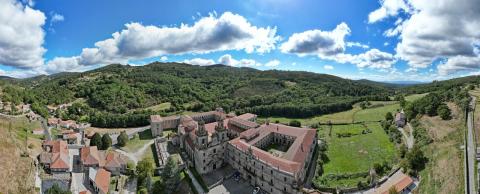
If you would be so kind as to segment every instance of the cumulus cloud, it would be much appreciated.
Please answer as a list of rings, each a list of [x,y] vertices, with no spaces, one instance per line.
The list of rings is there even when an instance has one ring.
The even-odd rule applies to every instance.
[[[70,59],[71,62],[76,61],[80,65],[86,66],[98,64],[119,63],[128,63],[129,60],[136,60],[170,54],[201,54],[218,51],[237,50],[243,50],[248,53],[256,52],[261,53],[270,52],[275,46],[280,37],[276,35],[276,27],[258,27],[253,25],[240,15],[229,12],[225,12],[220,17],[214,14],[201,18],[192,25],[182,24],[178,27],[169,27],[147,26],[137,23],[130,23],[125,25],[125,29],[112,34],[112,38],[96,42],[94,48],[84,48],[79,56],[74,56],[75,60]],[[213,64],[214,60],[201,60],[197,58],[186,61],[187,63],[202,65],[209,65]]]
[[[25,6],[14,0],[0,0],[0,64],[20,68],[29,68],[38,67],[43,65],[43,54],[47,51],[43,47],[45,33],[42,27],[45,23],[46,18],[43,12],[33,9],[27,5]]]
[[[288,40],[281,45],[280,48],[283,53],[291,53],[296,54],[300,56],[311,55],[316,55],[320,57],[320,58],[324,58],[342,53],[345,51],[345,42],[344,40],[345,36],[350,34],[351,30],[346,23],[340,23],[334,30],[330,31],[323,31],[316,29],[294,34],[288,38]]]
[[[380,0],[380,3],[381,7],[375,10],[369,14],[368,18],[368,22],[370,23],[374,23],[382,20],[388,17],[392,16],[396,16],[401,11],[410,12],[410,9],[408,4],[403,0]]]
[[[326,70],[332,70],[335,68],[331,65],[325,65],[322,67]]]
[[[437,66],[438,72],[441,75],[446,75],[454,73],[461,71],[472,71],[480,69],[480,56],[468,57],[470,56],[456,56],[450,58],[445,62]]]
[[[275,67],[280,65],[280,61],[278,60],[270,60],[272,61],[268,61],[265,65],[267,67]]]
[[[475,0],[440,0],[435,3],[431,3],[423,1],[412,1],[411,3],[417,11],[409,19],[403,23],[402,32],[400,36],[401,41],[397,46],[397,55],[402,59],[408,61],[412,67],[421,68],[427,67],[434,61],[438,59],[460,57],[462,60],[475,55],[475,48],[474,44],[480,40],[480,3]]]
[[[194,59],[188,59],[183,61],[183,63],[187,63],[188,64],[204,66],[213,65],[215,64],[215,61],[210,59],[196,58],[192,58]]]
[[[357,65],[357,67],[362,68],[366,67],[382,69],[391,68],[393,64],[398,60],[390,53],[383,52],[377,49],[371,49],[363,53],[354,55],[345,53],[346,47],[350,47],[357,46],[365,49],[369,48],[368,45],[356,42],[345,42],[345,36],[351,33],[350,29],[347,24],[341,22],[335,29],[331,31],[311,30],[300,33],[295,33],[285,42],[280,47],[283,52],[297,54],[298,56],[315,55],[322,59],[332,60],[341,63],[349,63]]]
[[[261,66],[270,67],[275,67],[279,65],[280,65],[280,61],[275,59],[271,60],[264,64],[260,63],[253,59],[237,59],[233,58],[230,54],[226,54],[222,56],[217,60],[218,63],[211,59],[197,58],[189,59],[182,61],[185,63],[189,64],[205,66],[209,65],[220,64],[231,66],[240,67],[257,67]]]
[[[434,61],[441,60],[445,61],[442,65],[438,67],[439,73],[447,74],[468,69],[477,61],[478,49],[478,45],[480,40],[480,3],[476,0],[439,0],[434,3],[428,1],[414,0],[395,0],[400,2],[396,8],[396,13],[402,10],[410,16],[405,20],[398,18],[393,27],[385,31],[384,35],[388,37],[398,36],[400,40],[396,47],[396,56],[401,59],[407,61],[411,68],[417,69],[430,67]],[[384,18],[397,15],[397,14],[386,14]],[[383,8],[387,0],[381,2]],[[374,22],[380,20],[371,20]]]
[[[230,54],[225,54],[218,59],[218,62],[221,64],[232,66],[241,66],[250,67],[255,66],[259,66],[263,65],[261,63],[257,63],[255,60],[251,59],[243,59],[237,60],[233,58]]]
[[[389,53],[383,52],[377,49],[371,49],[366,52],[359,54],[355,55],[349,54],[340,54],[336,56],[332,59],[340,63],[348,63],[355,64],[357,67],[362,68],[388,69],[392,67],[397,61],[394,55],[393,55]]]
[[[168,57],[167,56],[163,56],[159,59],[162,61],[167,61],[168,59]]]

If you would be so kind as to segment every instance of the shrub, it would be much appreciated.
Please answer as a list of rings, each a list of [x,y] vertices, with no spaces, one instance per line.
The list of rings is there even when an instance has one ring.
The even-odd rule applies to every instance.
[[[290,126],[297,127],[301,127],[301,122],[297,120],[291,120],[289,123]]]

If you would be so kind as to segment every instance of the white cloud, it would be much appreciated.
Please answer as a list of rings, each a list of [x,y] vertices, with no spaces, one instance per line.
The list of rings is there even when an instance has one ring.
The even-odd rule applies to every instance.
[[[43,12],[33,9],[27,5],[27,7],[14,0],[0,0],[0,64],[21,68],[29,68],[38,67],[43,65],[43,55],[46,51],[43,47],[45,33],[42,27],[45,23],[46,18]]]
[[[215,61],[210,59],[197,58],[193,58],[193,59],[184,60],[183,63],[187,63],[188,64],[204,66],[213,65],[215,64]]]
[[[64,16],[57,13],[52,12],[50,22],[53,23],[60,22],[65,20]]]
[[[332,70],[335,68],[333,66],[329,65],[325,65],[322,67],[326,70]]]
[[[193,25],[180,24],[180,27],[168,27],[146,26],[139,23],[130,23],[125,25],[126,28],[121,31],[113,33],[111,38],[96,42],[94,48],[84,48],[79,56],[74,56],[79,65],[86,66],[98,64],[121,63],[128,63],[129,60],[137,60],[147,58],[156,57],[167,54],[200,54],[218,51],[235,50],[243,50],[248,53],[256,52],[261,53],[269,52],[275,48],[275,43],[281,38],[276,33],[276,28],[266,27],[265,28],[254,26],[247,21],[244,17],[230,12],[224,12],[219,18],[215,12],[206,17],[199,18]],[[193,64],[204,65],[213,64],[214,60],[201,60],[197,58],[186,61]]]
[[[369,47],[368,45],[357,42],[347,42],[346,45],[348,47],[355,47],[353,46],[358,47],[360,47],[366,49],[370,48]]]
[[[400,41],[396,47],[396,56],[400,59],[407,61],[411,68],[417,69],[430,67],[434,61],[441,60],[446,61],[437,68],[440,74],[448,74],[469,69],[476,66],[471,63],[476,63],[478,56],[478,45],[480,41],[480,4],[477,0],[439,0],[434,3],[429,1],[417,0],[404,0],[397,5],[396,13],[402,10],[410,16],[405,20],[398,18],[393,27],[385,31],[384,35],[388,37],[399,36]],[[395,16],[398,14],[387,14],[381,19],[391,16]],[[381,10],[385,5],[382,3]]]
[[[179,27],[168,27],[146,26],[139,23],[132,23],[126,24],[126,29],[114,33],[112,38],[102,41],[97,42],[94,49],[89,52],[99,58],[85,63],[97,63],[102,59],[108,61],[114,60],[135,59],[158,56],[164,54],[205,53],[217,51],[234,50],[243,50],[249,53],[255,52],[262,53],[268,52],[273,49],[279,38],[276,34],[276,29],[268,27],[264,28],[253,26],[243,17],[229,12],[226,12],[217,18],[212,14],[197,21],[191,26],[183,24]]]
[[[267,67],[275,67],[280,65],[280,61],[278,60],[272,60],[268,62],[264,65]]]
[[[382,69],[391,68],[396,61],[395,57],[392,54],[380,51],[377,49],[371,49],[363,53],[354,55],[345,53],[345,47],[359,46],[366,49],[369,46],[356,42],[345,42],[345,36],[350,34],[350,30],[347,24],[341,22],[335,29],[331,31],[311,30],[300,33],[296,33],[289,37],[288,41],[283,43],[281,47],[282,52],[287,53],[293,53],[299,56],[316,55],[321,59],[332,60],[341,63],[349,63],[357,65],[357,67],[362,68],[366,67]]]
[[[383,42],[385,43],[382,45],[387,46],[389,45],[389,42]]]
[[[257,63],[255,60],[251,59],[243,59],[237,60],[233,58],[230,54],[225,54],[218,59],[218,62],[221,64],[232,66],[243,66],[250,67],[255,66],[259,66],[263,65],[261,63]]]
[[[396,59],[393,55],[389,53],[383,52],[377,49],[371,49],[366,52],[359,54],[355,55],[347,54],[340,54],[336,56],[331,58],[331,59],[336,61],[340,63],[349,63],[354,64],[358,67],[360,68],[364,68],[387,69],[392,68],[393,64],[395,64],[397,60]]]
[[[402,10],[406,12],[410,12],[410,9],[407,3],[403,0],[380,0],[380,3],[381,7],[377,9],[370,13],[368,17],[369,23],[374,23],[382,20],[386,18],[391,16],[395,16]]]
[[[446,75],[455,73],[461,71],[472,71],[479,70],[480,68],[480,56],[468,57],[470,56],[456,56],[450,58],[444,63],[441,64],[437,66],[438,71],[440,75]]]
[[[288,40],[281,45],[280,48],[283,53],[291,53],[296,54],[300,56],[312,55],[316,55],[320,57],[320,58],[324,58],[342,53],[345,51],[345,43],[344,39],[346,35],[349,35],[351,31],[347,24],[341,22],[334,30],[330,31],[322,31],[317,29],[313,30],[309,30],[304,32],[299,33],[295,33],[288,38]]]
[[[167,56],[163,56],[159,59],[162,61],[167,61],[168,59],[168,57]]]
[[[267,62],[268,63],[263,64],[256,61],[252,59],[238,59],[240,60],[235,59],[229,54],[225,54],[218,59],[218,63],[211,59],[197,58],[184,60],[183,62],[189,64],[205,66],[209,65],[220,64],[231,66],[240,67],[257,67],[261,66],[270,67],[275,67],[279,65],[280,65],[280,61],[275,59]]]
[[[402,32],[400,36],[401,41],[397,46],[397,55],[402,59],[407,61],[412,67],[421,68],[427,67],[434,61],[438,59],[454,57],[459,57],[463,60],[467,58],[475,56],[475,48],[474,43],[480,40],[480,3],[476,0],[440,0],[435,3],[423,1],[412,1],[411,3],[416,11],[408,20],[404,22]]]

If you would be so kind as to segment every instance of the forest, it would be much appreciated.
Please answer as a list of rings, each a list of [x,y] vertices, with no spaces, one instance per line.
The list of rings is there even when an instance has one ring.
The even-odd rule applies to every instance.
[[[1,100],[5,102],[10,102],[16,105],[23,103],[32,104],[34,111],[43,116],[48,117],[47,105],[53,106],[70,103],[73,105],[66,110],[54,114],[65,119],[89,122],[94,126],[103,127],[128,127],[148,124],[148,115],[153,114],[169,115],[180,113],[184,111],[209,111],[221,106],[226,112],[234,111],[240,113],[251,112],[264,117],[273,116],[280,116],[301,118],[343,111],[351,109],[353,104],[364,101],[389,100],[397,93],[416,93],[432,91],[441,88],[449,89],[461,83],[470,82],[478,82],[478,77],[472,77],[416,86],[404,87],[400,88],[394,85],[362,80],[356,81],[325,74],[296,71],[285,71],[273,70],[263,71],[245,67],[239,68],[222,65],[204,66],[198,66],[181,63],[165,63],[156,62],[143,66],[133,66],[114,64],[90,71],[79,73],[63,73],[46,76],[40,76],[24,79],[2,78],[0,84],[2,89]],[[170,107],[164,110],[154,111],[145,109],[166,102],[170,103]]]

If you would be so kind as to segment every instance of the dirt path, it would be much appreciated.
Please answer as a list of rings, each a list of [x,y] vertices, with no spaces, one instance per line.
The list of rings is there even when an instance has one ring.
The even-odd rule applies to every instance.
[[[135,152],[131,153],[132,152],[127,152],[118,148],[114,147],[112,148],[116,151],[124,155],[134,162],[136,165],[141,158],[142,160],[142,157],[147,149],[149,149],[151,145],[155,142],[155,139],[153,139],[151,140],[145,144],[139,149]]]

